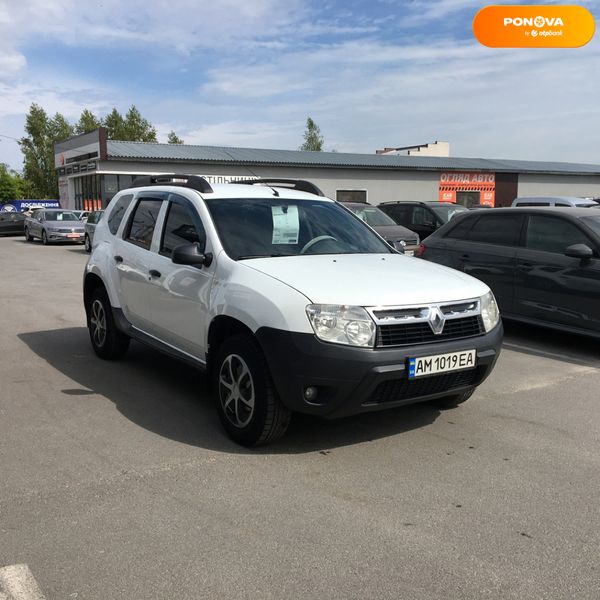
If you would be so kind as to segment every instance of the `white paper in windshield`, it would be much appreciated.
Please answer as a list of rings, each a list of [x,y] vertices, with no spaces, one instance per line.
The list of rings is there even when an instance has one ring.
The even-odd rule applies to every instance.
[[[272,206],[273,229],[272,244],[297,244],[299,236],[299,215],[297,206]]]

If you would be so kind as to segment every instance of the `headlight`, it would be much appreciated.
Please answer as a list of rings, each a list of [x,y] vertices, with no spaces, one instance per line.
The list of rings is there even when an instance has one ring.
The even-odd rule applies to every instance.
[[[316,336],[323,341],[362,347],[374,347],[376,325],[363,307],[338,305],[324,305],[314,304],[307,306],[306,311]]]
[[[490,292],[481,297],[481,315],[485,330],[487,332],[491,331],[498,323],[500,319],[500,315],[498,307],[492,292]]]

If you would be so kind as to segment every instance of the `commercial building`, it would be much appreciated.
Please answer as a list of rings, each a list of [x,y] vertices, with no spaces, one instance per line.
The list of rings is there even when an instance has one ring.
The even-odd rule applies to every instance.
[[[107,140],[105,130],[101,128],[92,132],[71,138],[55,145],[55,166],[58,172],[61,205],[67,208],[92,209],[106,206],[119,190],[130,186],[136,176],[152,174],[180,173],[204,175],[210,183],[221,183],[237,179],[261,177],[307,179],[318,185],[327,196],[340,200],[365,200],[373,204],[397,200],[435,200],[456,202],[467,205],[508,206],[516,196],[551,195],[600,197],[600,165],[571,163],[389,154],[355,154],[332,152],[318,152],[143,143]]]

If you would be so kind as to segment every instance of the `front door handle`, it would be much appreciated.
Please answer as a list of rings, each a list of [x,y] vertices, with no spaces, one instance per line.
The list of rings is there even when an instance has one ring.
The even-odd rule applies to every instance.
[[[114,258],[115,262],[118,263],[122,263],[123,261],[123,260],[122,256],[118,255],[115,255]]]
[[[471,258],[469,254],[464,254],[461,256],[461,260],[466,261],[470,260],[470,258]]]
[[[161,273],[158,271],[154,269],[151,269],[149,272],[151,278],[159,278],[161,277]]]
[[[522,272],[528,272],[532,270],[533,269],[533,265],[526,263],[521,263],[517,265],[517,269]]]

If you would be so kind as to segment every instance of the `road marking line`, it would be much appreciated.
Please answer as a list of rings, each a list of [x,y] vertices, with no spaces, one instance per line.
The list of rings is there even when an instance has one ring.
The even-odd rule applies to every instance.
[[[4,600],[3,596],[9,600],[46,600],[29,568],[26,564],[18,564],[0,568],[0,600]]]
[[[508,342],[503,343],[503,347],[510,349],[521,350],[527,351],[542,356],[552,357],[557,358],[571,362],[575,361],[584,364],[589,364],[589,362],[586,358],[567,355],[558,353],[550,352],[533,347]]]

